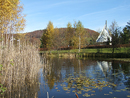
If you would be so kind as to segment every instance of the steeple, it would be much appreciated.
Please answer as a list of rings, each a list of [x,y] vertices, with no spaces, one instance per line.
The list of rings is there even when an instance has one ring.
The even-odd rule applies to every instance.
[[[106,31],[107,29],[107,21],[106,19],[105,26]]]
[[[108,32],[107,27],[107,21],[106,19],[105,24],[104,28],[103,28],[101,33],[99,35],[96,41],[97,42],[107,42],[109,37],[110,42],[112,39]]]

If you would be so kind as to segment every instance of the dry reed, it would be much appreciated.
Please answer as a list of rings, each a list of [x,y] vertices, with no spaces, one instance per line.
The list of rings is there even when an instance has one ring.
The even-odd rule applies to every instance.
[[[39,85],[38,82],[38,73],[41,66],[40,57],[38,52],[34,46],[26,45],[28,46],[17,47],[11,46],[13,47],[7,47],[1,48],[0,46],[0,63],[3,66],[1,71],[0,71],[2,75],[0,77],[0,83],[4,85],[7,88],[6,93],[8,93],[8,97],[11,98],[16,98],[13,96],[15,95],[16,97],[17,98],[33,98],[36,94],[37,92],[38,91],[34,90],[31,92],[35,91],[33,95],[25,93],[29,87],[30,90],[33,89],[37,88],[37,90]],[[38,87],[33,87],[34,85],[34,84]],[[17,96],[16,94],[17,91]],[[14,95],[13,95],[11,94],[15,94]],[[31,95],[30,97],[28,96]],[[14,93],[12,93],[13,91]]]

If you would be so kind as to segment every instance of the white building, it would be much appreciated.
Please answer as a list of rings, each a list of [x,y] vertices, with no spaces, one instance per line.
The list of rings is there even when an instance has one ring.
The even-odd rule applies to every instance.
[[[113,40],[112,39],[112,38],[108,32],[107,27],[107,20],[106,23],[104,27],[98,37],[96,41],[97,42],[107,42],[109,38],[110,42]]]

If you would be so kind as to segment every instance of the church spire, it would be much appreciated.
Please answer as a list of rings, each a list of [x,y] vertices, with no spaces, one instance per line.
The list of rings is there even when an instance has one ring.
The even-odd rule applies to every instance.
[[[97,42],[107,42],[108,40],[109,38],[111,42],[112,39],[111,36],[110,36],[108,31],[107,28],[107,19],[105,22],[105,25],[102,31],[99,35],[96,41]]]
[[[105,26],[106,31],[107,29],[107,21],[106,19]]]

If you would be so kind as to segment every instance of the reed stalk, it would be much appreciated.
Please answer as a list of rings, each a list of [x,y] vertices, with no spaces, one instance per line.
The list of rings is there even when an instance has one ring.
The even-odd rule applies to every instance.
[[[36,97],[36,92],[37,94],[36,90],[33,91],[35,91],[32,95],[30,93],[28,96],[27,94],[29,92],[24,92],[28,89],[35,87],[33,86],[35,83],[37,87],[34,88],[37,88],[37,90],[39,86],[37,82],[38,82],[38,74],[39,70],[41,67],[40,57],[38,52],[36,48],[34,46],[26,45],[25,46],[21,46],[19,49],[19,46],[15,47],[15,46],[8,47],[4,47],[4,48],[0,46],[0,64],[3,66],[1,71],[0,72],[2,75],[0,77],[0,84],[5,85],[3,86],[7,88],[6,93],[7,94],[3,95],[9,98],[15,98],[14,96],[16,96],[16,98],[24,98],[22,97],[26,98],[27,95],[28,98],[33,98]],[[18,92],[17,94],[14,92]],[[29,95],[31,95],[32,96],[30,97]],[[12,93],[13,92],[15,93]]]

